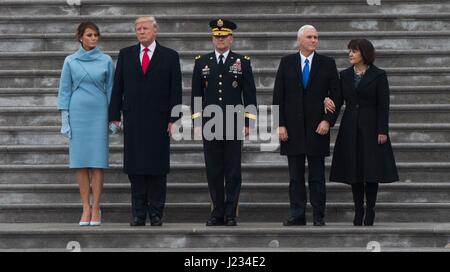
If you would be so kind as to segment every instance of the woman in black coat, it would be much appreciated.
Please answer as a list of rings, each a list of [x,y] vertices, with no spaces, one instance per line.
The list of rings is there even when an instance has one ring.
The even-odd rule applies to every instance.
[[[375,216],[374,211],[378,189],[378,183],[385,183],[394,182],[399,180],[394,157],[388,134],[389,100],[389,88],[387,76],[385,71],[376,67],[373,63],[375,56],[375,51],[371,42],[365,39],[356,39],[350,41],[348,45],[349,53],[349,62],[353,65],[340,73],[341,92],[331,100],[326,98],[325,104],[326,110],[339,112],[344,100],[346,106],[341,122],[334,150],[330,174],[330,181],[351,184],[355,209],[354,226],[360,226],[364,223],[367,227],[373,225]],[[366,209],[364,212],[364,193],[366,197]]]

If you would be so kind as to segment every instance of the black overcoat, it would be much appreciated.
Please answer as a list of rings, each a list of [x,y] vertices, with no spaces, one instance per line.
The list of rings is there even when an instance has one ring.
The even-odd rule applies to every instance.
[[[330,175],[330,180],[350,184],[361,182],[393,182],[399,179],[389,136],[386,144],[378,145],[378,134],[388,135],[389,111],[389,86],[386,72],[372,65],[365,73],[357,88],[354,87],[354,71],[353,66],[340,72],[341,92],[335,100],[338,113],[341,106],[345,101],[345,110],[343,114],[334,150]]]
[[[336,121],[337,114],[325,113],[323,104],[325,97],[332,97],[339,88],[338,73],[334,59],[315,53],[312,61],[309,81],[305,90],[302,82],[301,65],[301,60],[299,52],[282,58],[277,73],[274,87],[273,102],[274,106],[279,106],[279,126],[283,126],[287,128],[288,137],[288,141],[281,141],[281,155],[297,155],[304,154],[312,156],[330,156],[330,133],[324,135],[320,135],[315,132],[320,122],[324,120],[328,121],[332,127]]]
[[[157,44],[147,71],[143,74],[140,61],[140,44],[120,50],[116,67],[115,78],[109,110],[109,121],[120,121],[122,111],[123,115],[124,143],[124,173],[134,175],[163,175],[169,173],[170,163],[169,159],[170,147],[170,139],[167,132],[168,122],[174,122],[179,118],[170,116],[172,108],[177,105],[181,104],[182,96],[181,70],[178,52]]]

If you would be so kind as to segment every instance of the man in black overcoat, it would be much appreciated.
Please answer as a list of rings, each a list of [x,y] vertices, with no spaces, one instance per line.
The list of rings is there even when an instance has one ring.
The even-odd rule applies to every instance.
[[[337,117],[335,113],[325,113],[323,104],[325,97],[334,97],[334,93],[339,90],[338,73],[335,62],[332,58],[319,54],[315,51],[318,44],[318,34],[314,26],[306,25],[299,29],[297,39],[299,47],[299,52],[283,57],[279,66],[274,87],[273,104],[279,107],[279,125],[278,132],[281,142],[281,154],[288,156],[290,182],[289,186],[290,208],[290,217],[283,225],[306,225],[306,205],[307,201],[305,183],[305,158],[308,162],[310,201],[313,208],[314,226],[324,226],[326,193],[325,186],[325,156],[330,156],[330,126],[334,125]]]
[[[124,166],[123,170],[128,176],[131,183],[133,219],[129,225],[134,226],[144,226],[148,213],[152,227],[162,225],[163,212],[166,196],[166,176],[169,172],[170,165],[169,160],[171,128],[178,117],[171,117],[172,107],[181,104],[182,98],[181,70],[179,56],[176,51],[162,46],[156,41],[157,25],[155,17],[140,17],[135,22],[135,32],[140,43],[120,50],[117,63],[114,83],[109,110],[109,121],[120,127],[121,113],[123,114],[124,148]]]

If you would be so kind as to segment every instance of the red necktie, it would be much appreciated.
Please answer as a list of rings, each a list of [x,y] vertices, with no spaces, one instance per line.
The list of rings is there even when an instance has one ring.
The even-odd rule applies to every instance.
[[[144,74],[145,74],[150,63],[150,59],[148,53],[149,49],[148,48],[144,48],[144,52],[142,60],[142,70]]]

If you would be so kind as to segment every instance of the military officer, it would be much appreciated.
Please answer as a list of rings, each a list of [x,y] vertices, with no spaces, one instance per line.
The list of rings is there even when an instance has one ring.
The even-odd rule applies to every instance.
[[[237,226],[236,215],[242,179],[241,170],[242,136],[247,136],[256,119],[256,89],[249,57],[237,54],[230,50],[233,40],[232,32],[237,28],[236,23],[223,19],[215,19],[209,24],[212,29],[212,42],[215,48],[214,52],[201,56],[196,57],[192,81],[192,98],[191,102],[193,124],[196,135],[203,135],[203,144],[209,192],[212,203],[212,212],[206,223],[207,226]],[[204,111],[209,105],[222,110],[222,124],[218,125],[207,131],[205,124],[219,114],[209,116]],[[231,107],[235,109],[231,118],[227,118],[226,109]],[[202,102],[198,110],[194,105],[194,99]],[[214,138],[206,137],[208,133],[214,134]]]

